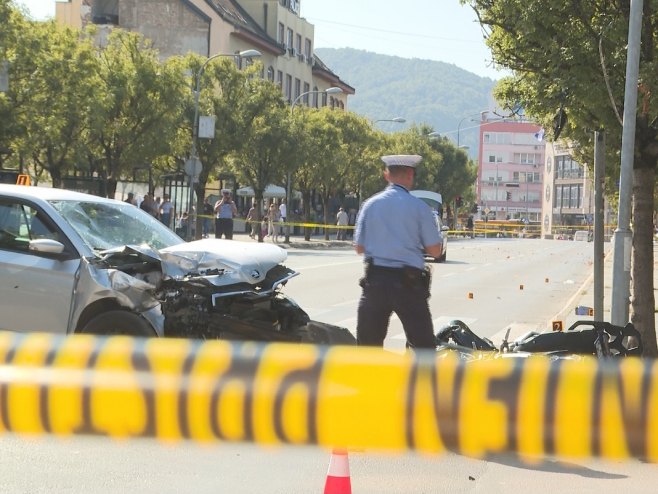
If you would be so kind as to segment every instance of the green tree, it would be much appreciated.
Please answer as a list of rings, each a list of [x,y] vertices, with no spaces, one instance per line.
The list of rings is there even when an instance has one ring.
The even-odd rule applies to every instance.
[[[328,125],[338,130],[337,152],[327,157],[321,166],[314,170],[319,173],[318,179],[320,180],[318,189],[323,202],[324,224],[335,224],[335,219],[329,210],[329,199],[344,194],[349,179],[354,176],[353,170],[368,169],[373,157],[372,150],[376,142],[375,134],[368,120],[354,113],[330,109],[326,108],[315,113],[329,124]],[[329,238],[330,231],[325,228],[325,239]]]
[[[62,173],[71,171],[75,163],[75,148],[87,126],[90,110],[94,104],[98,84],[97,71],[97,60],[93,46],[87,36],[81,36],[80,32],[58,26],[55,21],[33,23],[31,30],[36,50],[34,57],[34,70],[31,77],[24,82],[23,90],[30,95],[22,119],[23,135],[18,141],[23,154],[29,154],[35,165],[49,173],[54,187],[62,187]]]
[[[293,136],[289,129],[289,111],[283,100],[278,86],[269,82],[258,79],[249,79],[249,94],[238,110],[242,116],[243,122],[242,146],[233,154],[231,162],[233,172],[241,183],[245,183],[253,188],[257,209],[257,220],[261,218],[260,211],[266,186],[273,183],[285,183],[284,178],[288,160],[293,151]],[[259,233],[259,242],[263,241]]]
[[[185,80],[178,63],[160,63],[157,52],[138,34],[116,29],[109,36],[108,45],[99,51],[99,75],[101,83],[97,90],[97,103],[93,109],[89,136],[90,144],[99,146],[103,165],[103,173],[107,180],[107,192],[110,197],[114,196],[118,179],[131,173],[134,167],[149,164],[159,157],[170,153],[183,107],[181,101]]]
[[[28,22],[25,17],[13,4],[10,0],[0,0],[0,63],[7,61],[8,65],[9,86],[6,92],[0,91],[0,169],[8,159],[14,159],[14,164],[18,164],[16,139],[23,134],[22,119],[28,115],[29,94],[25,87],[35,69],[35,61],[38,54],[38,43],[31,28],[33,23]]]
[[[629,2],[586,0],[579,2],[560,0],[549,2],[538,0],[461,0],[474,9],[478,16],[495,63],[513,71],[513,76],[500,82],[495,95],[510,107],[521,107],[544,123],[555,138],[559,134],[580,144],[580,162],[589,164],[593,155],[591,132],[595,129],[605,129],[607,145],[616,159],[607,163],[608,184],[614,184],[619,175],[618,156],[621,140],[625,77],[627,34],[629,22]],[[633,197],[632,321],[642,335],[646,355],[657,356],[654,309],[653,270],[653,227],[655,172],[658,155],[658,100],[651,95],[657,94],[655,74],[658,68],[655,53],[658,32],[656,28],[658,0],[645,0],[640,61],[640,80],[636,127]]]
[[[212,115],[216,117],[214,138],[210,139],[201,138],[197,140],[197,153],[203,165],[202,169],[195,186],[197,201],[196,210],[201,211],[207,185],[222,169],[226,170],[230,167],[227,158],[234,153],[239,152],[245,141],[245,133],[249,132],[253,119],[263,110],[256,104],[247,104],[253,94],[259,92],[255,87],[263,81],[252,79],[260,70],[260,64],[254,64],[241,71],[231,57],[220,57],[209,62],[201,75],[199,101],[199,115]],[[185,113],[187,124],[180,136],[178,151],[182,157],[188,155],[191,148],[192,122],[194,118],[194,90],[189,92]],[[192,54],[184,61],[187,68],[196,76],[206,59]],[[197,215],[196,236],[200,239],[201,231],[201,217]],[[190,86],[197,87],[194,77]]]

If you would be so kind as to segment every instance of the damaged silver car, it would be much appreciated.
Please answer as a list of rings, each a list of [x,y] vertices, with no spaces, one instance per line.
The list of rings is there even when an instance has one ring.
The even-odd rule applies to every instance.
[[[281,288],[298,273],[283,265],[288,253],[277,246],[213,239],[186,242],[150,215],[128,203],[55,188],[0,185],[0,329],[19,332],[42,331],[56,333],[126,334],[136,336],[151,336],[303,342],[331,344],[354,344],[355,339],[347,329],[310,320],[305,311],[281,292]]]

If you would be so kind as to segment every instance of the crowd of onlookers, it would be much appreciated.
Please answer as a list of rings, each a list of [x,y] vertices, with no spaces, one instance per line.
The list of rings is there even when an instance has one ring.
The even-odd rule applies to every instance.
[[[249,209],[235,210],[234,219],[245,219],[245,231],[252,239],[264,238],[276,243],[282,240],[286,233],[286,221],[301,221],[301,215],[299,211],[292,211],[290,217],[285,199],[273,199],[264,205],[259,217],[256,213],[256,203],[253,199]],[[168,194],[164,194],[162,198],[148,192],[141,197],[136,197],[133,192],[129,192],[125,201],[141,209],[150,214],[182,237],[186,237],[189,218],[188,210],[181,211],[174,217],[176,209]],[[356,210],[339,207],[335,215],[335,236],[337,240],[345,240],[352,237],[354,227],[356,220]],[[202,237],[207,238],[216,232],[217,226],[218,206],[222,201],[221,197],[214,205],[208,196],[204,201],[202,215]],[[314,223],[322,223],[324,218],[318,213],[312,209],[310,221]],[[194,221],[190,226],[194,235],[196,227]],[[297,230],[290,226],[289,235]],[[316,233],[321,233],[318,226]]]

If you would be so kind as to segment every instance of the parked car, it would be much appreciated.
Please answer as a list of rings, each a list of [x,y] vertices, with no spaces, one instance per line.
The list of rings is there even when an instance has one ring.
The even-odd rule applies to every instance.
[[[149,214],[128,203],[55,188],[0,185],[0,329],[20,332],[43,331],[62,334],[79,333],[238,339],[277,341],[354,344],[355,339],[347,329],[314,321],[292,300],[281,293],[281,287],[298,274],[282,264],[288,254],[278,246],[214,239],[186,242]]]
[[[413,190],[410,194],[422,200],[432,209],[439,232],[441,232],[443,239],[443,248],[441,257],[437,258],[433,258],[433,262],[445,262],[447,255],[447,251],[448,237],[447,233],[449,229],[447,226],[443,225],[441,216],[442,212],[442,195],[436,192],[424,190]]]

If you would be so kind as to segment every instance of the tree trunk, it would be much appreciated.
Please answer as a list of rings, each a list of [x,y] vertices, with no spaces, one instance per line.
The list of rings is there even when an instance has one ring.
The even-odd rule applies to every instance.
[[[651,167],[634,167],[633,203],[633,259],[631,276],[632,280],[632,288],[631,301],[632,311],[631,320],[641,335],[644,348],[643,356],[654,357],[658,356],[655,326],[655,303],[653,278],[654,270],[654,247],[653,243],[654,229],[653,219],[654,203],[653,197],[655,178],[655,169]]]
[[[194,187],[196,195],[196,205],[195,207],[196,211],[195,218],[194,239],[198,240],[202,238],[203,209],[204,202],[205,196],[205,191],[207,176],[202,183],[201,178],[199,176],[199,181],[194,184]]]
[[[117,180],[114,178],[109,178],[108,176],[107,181],[107,197],[114,199],[115,197],[117,185]]]
[[[330,240],[330,234],[331,228],[329,227],[330,223],[329,221],[328,202],[328,196],[322,195],[323,205],[323,221],[325,226],[324,231],[325,234],[324,237],[325,240]]]
[[[304,211],[304,220],[307,224],[311,222],[310,214],[311,208],[311,191],[303,191]],[[310,241],[312,228],[308,227],[304,227],[304,237],[306,241]]]
[[[254,189],[254,199],[256,203],[256,209],[257,231],[257,238],[259,243],[263,243],[264,241],[262,224],[262,220],[265,219],[263,215],[263,191],[261,191]]]

